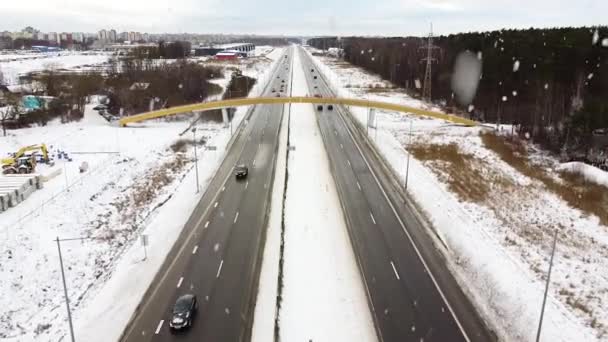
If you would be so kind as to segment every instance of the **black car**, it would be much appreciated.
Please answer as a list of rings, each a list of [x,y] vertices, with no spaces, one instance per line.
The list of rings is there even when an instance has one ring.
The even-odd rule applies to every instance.
[[[242,165],[237,165],[234,170],[235,170],[235,177],[238,179],[247,177],[248,173],[248,168],[246,165],[240,164]]]
[[[193,318],[197,310],[198,306],[196,296],[192,294],[186,294],[181,296],[177,299],[172,312],[172,316],[169,325],[172,330],[181,330],[192,326]]]
[[[94,107],[93,106],[93,110],[99,111],[102,110],[106,110],[107,108],[107,106],[103,104],[99,104],[101,105],[98,105]]]

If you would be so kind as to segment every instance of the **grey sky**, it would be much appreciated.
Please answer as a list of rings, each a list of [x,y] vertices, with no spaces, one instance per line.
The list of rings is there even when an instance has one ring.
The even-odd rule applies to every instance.
[[[122,31],[213,33],[243,33],[289,35],[317,35],[321,34],[354,35],[420,35],[427,33],[429,22],[433,22],[435,30],[438,34],[508,28],[606,25],[608,21],[608,0],[373,0],[260,0],[76,0],[28,0],[24,1],[0,0],[0,30],[19,30],[28,24],[44,31],[74,31],[95,32],[102,28],[115,28]]]

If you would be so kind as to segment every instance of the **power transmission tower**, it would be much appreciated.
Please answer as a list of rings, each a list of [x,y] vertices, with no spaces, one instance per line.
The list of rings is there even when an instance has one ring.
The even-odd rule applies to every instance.
[[[432,63],[437,59],[432,57],[434,49],[438,49],[439,47],[433,45],[432,40],[433,42],[433,28],[431,23],[427,46],[418,49],[427,49],[427,57],[422,59],[421,62],[426,62],[426,66],[423,87],[422,98],[428,101],[431,101],[432,83]]]

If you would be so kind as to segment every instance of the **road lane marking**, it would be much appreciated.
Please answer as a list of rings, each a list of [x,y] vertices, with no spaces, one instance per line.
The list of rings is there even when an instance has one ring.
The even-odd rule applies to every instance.
[[[392,260],[391,262],[390,262],[395,275],[398,280],[400,280],[400,277]]]
[[[183,281],[183,277],[180,277],[180,278],[177,284],[177,288],[181,288],[179,287],[181,286]]]
[[[217,200],[214,205],[214,208],[217,208],[218,204]]]
[[[216,278],[219,278],[222,268],[223,264],[223,260],[221,260],[216,276]]]
[[[222,192],[226,191],[225,190],[225,186],[222,187]]]
[[[207,228],[209,225],[210,221],[208,221],[206,222],[204,227]]]
[[[164,322],[164,320],[161,320],[159,323],[155,332],[156,335],[158,335]]]
[[[196,254],[198,249],[198,245],[196,245],[193,249],[192,254]]]
[[[236,223],[238,219],[239,213],[238,211],[235,216],[233,224],[234,223]]]
[[[254,159],[252,164],[254,165],[252,166],[255,166],[256,160],[257,159]]]
[[[349,160],[347,160],[348,165],[351,166],[351,164]]]
[[[245,185],[245,189],[249,188],[248,187],[248,180]]]
[[[370,216],[373,223],[376,224],[375,218],[374,217],[372,213],[370,211]]]
[[[341,149],[343,149],[343,144],[340,144]]]
[[[357,185],[359,190],[363,190],[362,189],[358,181],[357,180]]]
[[[446,305],[451,315],[454,319],[460,331],[467,342],[471,341],[468,335],[465,331],[462,325],[438,284],[436,280],[421,254],[409,232],[406,228],[394,205],[390,200],[379,180],[356,140],[346,123],[345,119],[340,114],[339,116],[344,126],[347,127],[347,133],[350,139],[358,151],[386,200],[398,221],[402,229],[406,235],[416,254],[423,265],[426,274],[427,272],[439,294],[442,300]],[[442,306],[442,313],[444,309]]]

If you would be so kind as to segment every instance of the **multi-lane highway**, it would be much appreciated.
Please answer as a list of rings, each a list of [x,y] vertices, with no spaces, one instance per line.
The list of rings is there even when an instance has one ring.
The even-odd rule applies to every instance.
[[[261,105],[255,107],[244,120],[247,120],[235,134],[224,160],[193,213],[122,336],[121,341],[135,342],[144,341],[248,341],[250,336],[266,225],[278,146],[278,135],[284,109],[284,105]],[[193,293],[198,297],[199,309],[192,328],[185,334],[171,334],[169,326],[173,305],[177,297],[186,293]],[[274,97],[284,84],[283,95],[290,93],[293,48],[289,48],[278,62],[264,95]],[[247,178],[237,181],[233,174],[233,166],[243,163],[249,167],[249,174]]]
[[[317,111],[317,118],[336,184],[353,247],[363,278],[378,337],[382,341],[490,341],[495,340],[446,268],[440,254],[433,246],[424,228],[387,169],[383,165],[379,157],[345,108],[336,105],[331,111],[326,105],[322,111]],[[310,92],[314,95],[333,97],[333,93],[307,53],[299,48]]]

